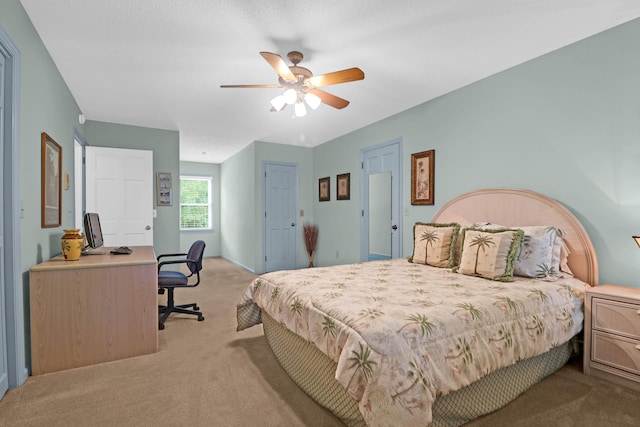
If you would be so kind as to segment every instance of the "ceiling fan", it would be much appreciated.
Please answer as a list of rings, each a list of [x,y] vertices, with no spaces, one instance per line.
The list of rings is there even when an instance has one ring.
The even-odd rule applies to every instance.
[[[280,55],[268,52],[260,52],[260,54],[279,75],[279,84],[226,85],[221,85],[220,88],[285,88],[285,92],[281,95],[276,96],[271,102],[271,111],[281,111],[288,105],[294,105],[295,116],[300,117],[306,115],[305,103],[314,110],[322,103],[338,109],[345,108],[350,102],[318,88],[326,86],[360,80],[364,79],[364,72],[356,67],[320,75],[314,76],[310,70],[298,65],[303,60],[303,53],[296,51],[291,51],[286,55],[294,66],[288,66]]]

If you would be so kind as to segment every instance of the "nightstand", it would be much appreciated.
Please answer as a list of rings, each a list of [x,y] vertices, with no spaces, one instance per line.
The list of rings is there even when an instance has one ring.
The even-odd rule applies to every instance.
[[[612,285],[602,285],[588,289],[585,298],[584,349],[584,373],[621,385],[640,391],[640,288],[634,288]]]

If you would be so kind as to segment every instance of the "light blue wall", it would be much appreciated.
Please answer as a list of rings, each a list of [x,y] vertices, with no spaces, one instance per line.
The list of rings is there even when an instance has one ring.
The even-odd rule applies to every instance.
[[[180,171],[179,150],[179,132],[163,130],[93,121],[87,121],[85,125],[85,138],[88,145],[94,146],[148,150],[153,152],[153,172],[155,177],[158,172],[164,172],[171,173],[174,202],[172,206],[158,206],[154,178],[154,208],[158,212],[153,224],[154,234],[154,249],[156,254],[175,253],[179,250],[180,244],[179,219],[179,180]]]
[[[403,143],[403,203],[407,215],[404,219],[404,256],[410,255],[412,250],[412,225],[417,221],[429,221],[446,201],[460,194],[480,188],[501,187],[525,188],[545,194],[563,203],[581,220],[592,238],[600,262],[600,283],[614,283],[640,287],[640,252],[630,236],[640,233],[640,61],[640,19],[629,23],[551,53],[374,124],[318,147],[314,151],[314,178],[331,176],[332,201],[319,203],[314,196],[314,216],[319,224],[318,265],[356,261],[359,257],[359,149],[401,136]],[[435,149],[435,206],[410,206],[410,153]],[[335,201],[335,174],[352,172],[352,197],[350,202]]]
[[[199,240],[203,240],[206,244],[204,256],[207,257],[221,256],[220,205],[220,164],[189,162],[180,162],[180,175],[210,177],[212,177],[213,227],[213,231],[180,231],[180,250],[185,253],[194,241]],[[175,199],[176,204],[179,199]]]
[[[258,252],[258,222],[260,218],[257,213],[256,188],[255,144],[251,144],[223,163],[220,170],[221,189],[220,193],[221,239],[221,253],[223,257],[251,271],[259,271],[256,264],[256,259]]]

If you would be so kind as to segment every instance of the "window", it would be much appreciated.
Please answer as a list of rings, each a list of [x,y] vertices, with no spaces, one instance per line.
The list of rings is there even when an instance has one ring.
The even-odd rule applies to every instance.
[[[181,230],[212,230],[212,177],[180,176],[180,226]]]

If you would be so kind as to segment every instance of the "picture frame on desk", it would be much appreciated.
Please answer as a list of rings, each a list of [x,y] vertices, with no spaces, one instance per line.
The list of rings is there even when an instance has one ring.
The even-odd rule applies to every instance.
[[[61,226],[61,203],[62,199],[61,195],[62,179],[62,147],[52,138],[46,132],[42,132],[41,137],[41,228],[57,227]]]

